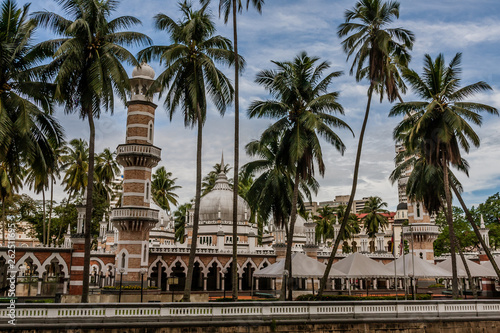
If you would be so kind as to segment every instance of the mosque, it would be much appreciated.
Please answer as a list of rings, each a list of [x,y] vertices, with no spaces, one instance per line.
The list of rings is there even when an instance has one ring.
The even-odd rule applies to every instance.
[[[123,167],[123,192],[121,208],[113,208],[109,217],[100,223],[97,249],[91,253],[91,286],[100,287],[116,284],[119,278],[125,285],[136,285],[146,280],[147,285],[164,291],[183,290],[191,242],[196,241],[197,245],[192,291],[222,291],[232,289],[232,265],[237,264],[239,290],[274,290],[280,282],[270,278],[257,279],[252,286],[253,273],[285,257],[285,230],[270,227],[262,237],[262,244],[258,244],[257,225],[250,219],[250,208],[243,198],[238,197],[238,236],[235,241],[232,236],[233,195],[226,174],[220,172],[212,191],[201,198],[198,239],[192,240],[193,209],[189,212],[186,222],[186,235],[184,244],[175,241],[174,222],[162,211],[153,205],[151,195],[151,170],[161,161],[161,148],[154,146],[154,125],[156,104],[145,94],[154,80],[155,73],[149,65],[145,64],[133,70],[131,79],[132,95],[127,107],[126,142],[117,147],[117,160]],[[85,218],[85,204],[78,208],[77,234],[66,233],[64,245],[47,247],[27,245],[18,247],[16,253],[16,266],[20,277],[29,277],[35,280],[34,288],[38,295],[55,291],[45,286],[51,281],[57,281],[59,292],[77,295],[81,294],[83,282],[83,222]],[[406,202],[402,188],[406,182],[403,177],[399,182],[400,203],[396,212],[387,214],[389,226],[377,233],[375,239],[370,239],[363,231],[345,244],[351,251],[365,253],[370,257],[385,263],[393,260],[392,250],[401,243],[401,237],[413,240],[415,254],[430,262],[434,262],[433,243],[440,231],[419,203]],[[298,216],[293,239],[293,251],[303,253],[321,262],[326,262],[331,254],[330,242],[326,240],[316,244],[315,222]],[[8,257],[5,248],[0,248],[0,283],[5,280]],[[232,241],[238,242],[238,263],[232,263]],[[296,281],[297,288],[308,288],[306,281]],[[336,256],[341,259],[346,256],[341,246]],[[336,237],[341,226],[337,223],[334,228]],[[176,277],[177,284],[170,284],[170,277]],[[332,283],[330,288],[339,288],[338,283]],[[395,250],[396,256],[401,255],[401,251]],[[402,224],[409,221],[409,227]]]

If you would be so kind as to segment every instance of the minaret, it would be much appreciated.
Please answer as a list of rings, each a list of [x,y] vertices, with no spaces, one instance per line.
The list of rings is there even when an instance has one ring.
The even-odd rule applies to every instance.
[[[149,232],[158,222],[159,211],[150,208],[151,194],[151,178],[152,168],[156,166],[161,159],[161,149],[153,145],[154,137],[154,123],[156,106],[152,101],[152,97],[145,95],[154,80],[154,70],[148,65],[144,63],[134,69],[130,80],[132,95],[128,105],[126,136],[126,143],[117,147],[117,162],[124,166],[122,203],[120,208],[113,209],[112,214],[113,225],[119,230],[115,261],[118,275],[123,272],[123,284],[136,284],[141,282],[141,270],[148,268],[149,252]]]

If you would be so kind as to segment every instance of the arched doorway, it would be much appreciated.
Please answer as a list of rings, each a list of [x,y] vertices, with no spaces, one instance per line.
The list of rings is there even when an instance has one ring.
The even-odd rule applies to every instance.
[[[251,290],[252,286],[252,280],[255,269],[251,264],[249,261],[244,267],[243,269],[242,280],[242,290]]]
[[[270,278],[259,278],[259,290],[272,290],[272,279]],[[266,261],[262,264],[262,268],[264,268],[269,266]]]
[[[226,267],[227,272],[225,275],[224,284],[225,290],[232,290],[232,267],[233,263],[232,262]]]
[[[219,282],[219,268],[216,262],[214,262],[209,268],[207,276],[207,291],[212,291],[219,290],[220,283]]]
[[[199,262],[195,262],[193,269],[193,273],[191,286],[191,290],[196,291],[204,290],[203,289],[203,275],[201,266]]]
[[[162,291],[166,291],[167,285],[167,278],[166,267],[161,263],[163,262],[159,262],[152,268],[152,272],[150,276],[150,285],[158,288],[162,290]]]
[[[185,287],[185,282],[186,274],[185,269],[179,261],[178,260],[173,268],[172,266],[172,273],[169,275],[172,277],[178,277],[178,284],[176,285],[170,285],[169,289],[173,291],[183,291]]]

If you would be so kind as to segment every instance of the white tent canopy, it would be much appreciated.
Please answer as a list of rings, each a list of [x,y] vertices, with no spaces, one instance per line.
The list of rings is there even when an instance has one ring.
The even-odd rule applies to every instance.
[[[450,272],[442,268],[428,262],[416,256],[409,253],[404,256],[397,259],[396,262],[396,276],[405,276],[419,278],[429,278],[442,277],[447,278],[452,276]],[[385,265],[394,272],[394,261]]]
[[[364,255],[359,253],[353,253],[336,263],[332,265],[332,269],[335,269],[341,272],[345,273],[346,277],[353,278],[367,278],[390,277],[394,277],[394,271],[387,267],[383,264],[372,259],[371,259]]]
[[[301,253],[294,253],[292,256],[292,276],[295,278],[320,278],[323,276],[326,265]],[[276,263],[258,271],[253,274],[254,277],[263,278],[279,278],[283,277],[285,262],[285,258]],[[345,274],[333,269],[329,272],[331,277],[345,277]]]
[[[495,271],[491,262],[490,261],[486,261],[481,263],[481,267],[483,267],[487,269],[491,272],[492,276],[496,278],[497,277],[498,277]],[[494,257],[494,259],[497,265],[500,269],[500,257]]]
[[[491,271],[486,267],[480,265],[470,260],[466,259],[466,261],[470,271],[472,277],[496,277],[495,271],[491,270]],[[457,276],[460,278],[466,278],[468,277],[463,263],[459,255],[457,255]],[[452,269],[451,256],[444,261],[436,265],[452,273]]]

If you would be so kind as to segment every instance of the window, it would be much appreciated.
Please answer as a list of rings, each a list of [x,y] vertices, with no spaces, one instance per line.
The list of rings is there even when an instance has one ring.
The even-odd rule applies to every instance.
[[[143,250],[143,261],[144,263],[147,259],[147,246],[145,243]]]
[[[121,268],[125,268],[126,264],[126,254],[124,253],[122,253]]]
[[[153,125],[151,121],[149,124],[149,132],[148,137],[150,142],[154,141],[153,140]]]
[[[149,197],[150,187],[149,182],[146,183],[145,197],[145,201],[149,201]]]
[[[417,217],[420,218],[420,205],[421,204],[417,203]]]

